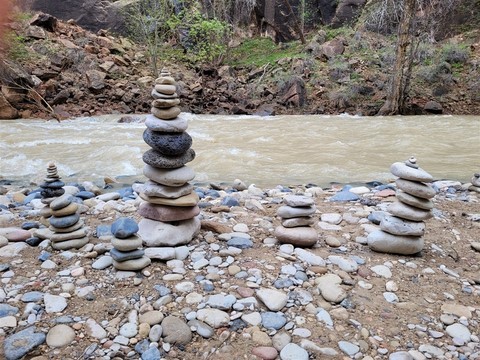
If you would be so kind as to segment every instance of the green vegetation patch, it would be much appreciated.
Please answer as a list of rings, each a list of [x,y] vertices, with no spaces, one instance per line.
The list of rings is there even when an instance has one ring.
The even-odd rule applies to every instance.
[[[299,43],[294,43],[278,45],[273,42],[270,38],[253,38],[245,40],[242,44],[237,47],[230,49],[225,59],[225,63],[232,66],[262,66],[274,63],[283,58],[304,58],[307,56],[302,53],[302,45]]]

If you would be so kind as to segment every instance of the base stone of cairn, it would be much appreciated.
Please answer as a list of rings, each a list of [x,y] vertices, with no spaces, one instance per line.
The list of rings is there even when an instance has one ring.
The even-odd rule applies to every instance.
[[[316,210],[313,198],[301,195],[286,195],[283,200],[284,205],[277,210],[277,215],[282,219],[282,224],[275,229],[274,235],[280,243],[291,244],[298,247],[310,247],[316,244],[318,237],[317,231],[311,227],[315,221],[312,217]]]
[[[142,248],[142,239],[136,235],[139,229],[137,223],[131,218],[122,217],[116,220],[111,226],[111,230],[113,237],[111,241],[113,247],[110,251],[110,254],[113,259],[113,265],[117,270],[128,271],[138,271],[143,269],[151,264],[151,259],[145,255],[145,252]]]
[[[387,209],[390,214],[385,216],[380,223],[380,229],[369,234],[367,239],[369,247],[373,250],[379,252],[406,255],[411,255],[420,252],[424,246],[425,221],[433,217],[433,203],[431,199],[436,195],[435,190],[426,184],[433,181],[432,175],[417,166],[416,159],[412,157],[404,163],[398,162],[392,164],[390,170],[392,174],[398,177],[396,181],[397,190],[396,195],[397,201],[391,204]]]
[[[471,180],[471,184],[468,189],[468,190],[480,193],[480,173],[475,173],[472,178]]]
[[[198,205],[199,197],[193,190],[193,186],[189,182],[195,178],[195,172],[185,164],[195,159],[195,151],[191,148],[192,138],[187,132],[188,122],[178,106],[180,101],[176,92],[176,82],[169,72],[163,70],[160,76],[155,82],[155,86],[151,93],[153,98],[151,114],[147,116],[145,123],[147,128],[144,132],[143,139],[152,148],[143,154],[144,169],[143,174],[149,179],[143,184],[134,184],[133,188],[143,201],[139,207],[138,212],[143,218],[138,224],[138,233],[146,247],[172,247],[189,243],[200,229],[199,209]]]

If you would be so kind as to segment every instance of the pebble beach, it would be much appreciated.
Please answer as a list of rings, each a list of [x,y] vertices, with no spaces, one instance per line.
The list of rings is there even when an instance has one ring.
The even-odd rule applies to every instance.
[[[215,359],[415,359],[480,359],[480,194],[468,184],[452,181],[434,181],[431,186],[435,190],[433,218],[427,220],[423,251],[413,255],[396,255],[374,252],[367,245],[367,236],[377,230],[388,205],[395,200],[395,183],[348,187],[284,186],[262,189],[237,180],[231,184],[196,184],[193,189],[199,198],[201,228],[186,245],[144,248],[151,263],[140,271],[118,270],[113,265],[112,224],[121,219],[142,220],[137,212],[142,200],[132,185],[112,182],[102,187],[89,182],[64,185],[65,192],[75,198],[89,242],[78,249],[56,250],[45,234],[47,228],[41,214],[43,206],[37,185],[21,186],[4,181],[0,193],[0,350],[5,359]],[[307,247],[282,243],[275,237],[275,229],[282,221],[277,212],[286,196],[299,195],[310,198],[316,207],[310,227],[318,234],[315,243]]]

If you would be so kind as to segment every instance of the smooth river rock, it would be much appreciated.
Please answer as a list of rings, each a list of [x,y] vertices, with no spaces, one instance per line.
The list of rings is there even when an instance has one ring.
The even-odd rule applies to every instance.
[[[88,236],[83,238],[69,240],[53,243],[53,241],[51,245],[53,249],[58,250],[67,250],[75,248],[75,249],[79,249],[86,245],[89,241]]]
[[[74,330],[69,326],[64,324],[60,324],[51,328],[48,333],[46,337],[46,342],[49,347],[56,348],[63,347],[68,345],[74,341],[76,335]]]
[[[144,202],[139,205],[138,214],[143,217],[148,219],[165,222],[177,221],[190,219],[200,214],[200,209],[197,205],[193,206],[176,206],[160,205],[152,204],[148,202]]]
[[[163,319],[161,324],[163,331],[164,342],[175,344],[185,345],[189,344],[192,339],[192,333],[189,326],[183,320],[178,317],[174,316],[168,316]]]
[[[317,279],[316,283],[322,297],[327,301],[335,303],[339,303],[346,298],[347,295],[345,291],[340,285],[342,283],[342,279],[338,275],[334,274],[326,274]]]
[[[121,239],[113,237],[111,241],[113,247],[118,250],[121,251],[132,251],[142,246],[142,240],[143,239],[138,236],[131,236],[127,239]]]
[[[132,185],[133,190],[138,193],[143,193],[148,196],[160,197],[165,198],[174,199],[190,194],[193,190],[193,185],[187,183],[182,186],[170,186],[162,185],[153,181],[149,180],[144,184],[140,184],[136,183]]]
[[[190,194],[174,199],[170,199],[159,197],[154,197],[148,196],[142,193],[138,194],[142,199],[152,204],[165,205],[172,206],[187,207],[196,206],[199,201],[199,195],[195,192],[191,192]]]
[[[120,239],[124,239],[128,238],[136,233],[139,229],[137,224],[135,220],[131,218],[125,217],[121,217],[112,223],[111,228],[111,232],[115,237]]]
[[[422,221],[427,220],[433,217],[433,213],[431,210],[427,210],[419,209],[409,205],[403,203],[399,201],[396,201],[389,206],[387,210],[393,215],[401,218],[410,220],[415,221]]]
[[[308,207],[314,205],[315,202],[313,197],[302,195],[286,195],[283,199],[283,203],[288,206],[293,207]]]
[[[12,335],[5,338],[3,345],[3,354],[6,360],[18,360],[22,358],[32,350],[38,346],[44,343],[46,339],[46,335],[41,332],[35,332],[35,327],[29,327],[25,329],[20,331],[19,331]]]
[[[413,236],[423,236],[425,232],[425,223],[422,221],[411,221],[400,218],[395,216],[387,215],[382,220],[380,224],[380,228],[384,231],[394,235]]]
[[[274,311],[279,311],[284,308],[288,301],[288,297],[286,293],[280,290],[270,289],[264,288],[265,289],[260,289],[256,292],[258,298],[262,301],[269,310]]]
[[[425,199],[414,196],[402,191],[397,191],[396,196],[398,200],[408,205],[410,205],[417,208],[428,210],[433,209],[433,202],[429,199]]]
[[[163,185],[175,187],[183,186],[186,183],[194,179],[195,177],[195,173],[193,169],[187,166],[183,166],[175,169],[161,169],[153,167],[154,166],[145,165],[143,169],[143,173],[146,177],[155,182]]]
[[[167,156],[179,156],[183,154],[191,147],[192,143],[192,139],[190,135],[186,132],[178,133],[169,133],[159,132],[153,131],[147,128],[143,134],[143,138],[145,142],[152,148],[158,152]]]
[[[425,199],[430,199],[434,197],[436,193],[433,188],[425,184],[408,180],[402,179],[397,179],[396,184],[399,189],[411,195],[419,197]]]
[[[151,110],[152,115],[160,119],[167,120],[175,119],[177,116],[181,114],[181,110],[180,108],[175,106],[176,107],[166,108],[160,108],[152,107]]]
[[[145,245],[150,247],[167,246],[176,246],[189,243],[195,235],[200,229],[201,224],[200,220],[197,216],[191,219],[176,222],[172,224],[160,222],[148,219],[142,219],[139,223],[139,230],[138,235],[142,238]]]
[[[53,216],[49,218],[49,224],[57,228],[66,228],[71,226],[78,222],[81,216],[77,213],[72,215],[61,217],[55,217]]]
[[[298,217],[302,217],[309,216],[315,213],[316,209],[316,206],[314,205],[302,207],[293,207],[284,205],[284,206],[279,207],[277,211],[277,216],[278,216],[284,219]]]
[[[377,230],[370,233],[367,238],[368,245],[372,250],[377,252],[397,254],[404,255],[410,255],[415,254],[419,252],[423,249],[424,245],[424,241],[423,237],[403,236],[399,236],[390,234],[381,230]]]
[[[145,124],[149,129],[153,131],[170,132],[183,132],[187,130],[188,126],[188,120],[180,114],[179,116],[172,120],[163,120],[156,117],[150,114],[146,116]]]
[[[313,228],[309,227],[301,227],[287,228],[283,226],[278,226],[275,230],[274,235],[280,243],[291,244],[295,246],[302,247],[310,247],[317,243],[318,237],[317,231]]]
[[[195,151],[190,147],[184,154],[177,156],[166,156],[152,149],[145,152],[142,157],[144,163],[157,168],[164,169],[172,169],[181,167],[195,159]]]
[[[113,265],[117,270],[128,271],[136,271],[141,270],[151,264],[151,259],[145,256],[142,256],[144,257],[119,262],[119,261],[112,260]]]
[[[402,162],[396,162],[391,165],[390,170],[392,174],[400,178],[413,181],[426,182],[433,182],[433,177],[428,173],[420,168],[414,168],[409,166]]]

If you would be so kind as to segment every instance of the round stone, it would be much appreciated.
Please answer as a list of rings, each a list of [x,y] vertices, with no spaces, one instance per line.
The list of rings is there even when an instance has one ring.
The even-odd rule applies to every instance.
[[[51,241],[55,243],[69,240],[82,238],[86,236],[87,234],[87,229],[83,228],[79,229],[69,233],[57,233],[53,234],[50,238]]]
[[[143,162],[153,167],[164,169],[172,169],[181,167],[195,158],[195,151],[190,147],[183,155],[177,156],[166,156],[152,149],[144,153],[142,158]]]
[[[200,213],[200,209],[197,205],[188,207],[186,206],[180,206],[158,205],[153,204],[146,202],[140,204],[138,211],[138,214],[143,217],[148,219],[165,222],[177,221],[190,219],[196,216]]]
[[[164,342],[175,344],[186,345],[190,343],[192,338],[192,333],[189,326],[181,318],[174,316],[166,316],[162,323]]]
[[[84,238],[68,240],[60,242],[52,243],[51,245],[53,249],[58,250],[67,250],[75,248],[75,249],[79,249],[86,245],[89,241],[88,237],[84,237]]]
[[[383,253],[387,253],[405,255],[411,255],[420,252],[424,246],[424,241],[423,237],[405,236],[399,236],[390,234],[381,230],[377,230],[370,233],[367,238],[368,246],[374,251]]]
[[[124,271],[136,271],[141,270],[150,265],[151,263],[151,259],[145,256],[144,256],[140,258],[119,262],[114,260],[113,261],[113,265],[116,269]]]
[[[176,83],[174,78],[172,76],[166,75],[165,76],[161,76],[159,77],[155,80],[155,84],[166,84],[173,85]],[[163,73],[160,75],[164,75]]]
[[[433,213],[431,210],[427,210],[419,209],[409,205],[403,203],[399,201],[397,201],[388,206],[388,211],[393,215],[405,219],[415,221],[422,221],[427,220],[433,217]]]
[[[309,359],[309,355],[307,351],[298,345],[297,345],[293,343],[288,343],[280,352],[280,356],[281,360],[307,360]]]
[[[136,236],[132,236],[127,239],[119,239],[114,237],[111,241],[113,247],[118,250],[126,252],[127,251],[132,251],[142,246],[142,240],[140,237]]]
[[[163,120],[158,118],[150,114],[146,116],[145,124],[147,128],[153,131],[170,132],[183,132],[187,130],[188,126],[188,120],[180,114],[175,119],[171,120]]]
[[[427,185],[422,183],[403,179],[397,179],[396,184],[399,189],[411,195],[419,197],[425,199],[430,199],[434,197],[436,193],[434,189]]]
[[[49,218],[49,224],[57,228],[66,228],[71,226],[78,222],[81,216],[77,213],[67,216],[61,217],[57,217],[53,216]]]
[[[72,195],[68,194],[65,194],[53,200],[50,204],[50,208],[53,210],[59,210],[71,204],[73,200],[73,199]]]
[[[310,227],[301,227],[287,228],[282,226],[278,226],[275,230],[274,235],[281,243],[290,244],[300,247],[310,247],[317,243],[318,235],[316,230]]]
[[[75,337],[75,332],[72,328],[67,325],[63,324],[59,324],[50,329],[46,337],[46,342],[49,347],[56,348],[63,347],[70,344],[74,341]]]
[[[186,183],[185,185],[176,187],[162,185],[155,182],[149,180],[144,184],[139,184],[137,183],[132,185],[133,190],[138,193],[143,193],[148,196],[159,197],[173,199],[179,198],[179,197],[190,194],[193,190],[193,185]]]
[[[395,216],[387,215],[382,220],[380,224],[380,228],[384,231],[394,235],[411,236],[423,236],[425,232],[425,223],[422,221],[419,222],[406,220]]]
[[[73,225],[69,227],[63,228],[57,228],[53,226],[49,226],[49,230],[56,233],[67,233],[72,232],[81,228],[84,226],[84,220],[82,219],[81,218],[78,222]]]
[[[176,93],[170,94],[172,95],[165,94],[158,92],[154,89],[152,89],[151,96],[155,99],[171,99],[178,98],[178,94]]]
[[[394,175],[407,180],[423,182],[429,182],[433,181],[433,177],[427,172],[420,168],[414,168],[409,166],[402,162],[397,162],[392,164],[390,168],[391,173]]]
[[[157,108],[168,108],[173,107],[180,104],[180,100],[177,98],[173,99],[156,99],[152,101],[151,106]]]
[[[136,221],[131,218],[126,217],[122,217],[118,219],[111,225],[111,233],[117,238],[121,239],[125,239],[135,234],[138,230],[138,226],[136,222]]]
[[[402,191],[397,191],[396,196],[398,200],[405,204],[410,205],[417,208],[428,210],[433,209],[433,203],[430,199],[425,199],[414,196]]]
[[[162,109],[154,107],[151,108],[151,114],[160,119],[166,120],[175,119],[181,113],[181,109],[180,108],[175,106],[175,107],[168,108]]]
[[[195,178],[195,173],[193,169],[187,166],[183,166],[178,168],[172,169],[160,169],[149,165],[145,165],[143,169],[143,173],[146,177],[155,182],[163,185],[175,187],[179,187],[184,185]]]
[[[192,139],[190,135],[186,132],[178,133],[169,133],[153,131],[147,128],[143,134],[143,138],[146,143],[152,148],[162,154],[169,156],[178,156],[183,154],[191,147],[192,143]]]

